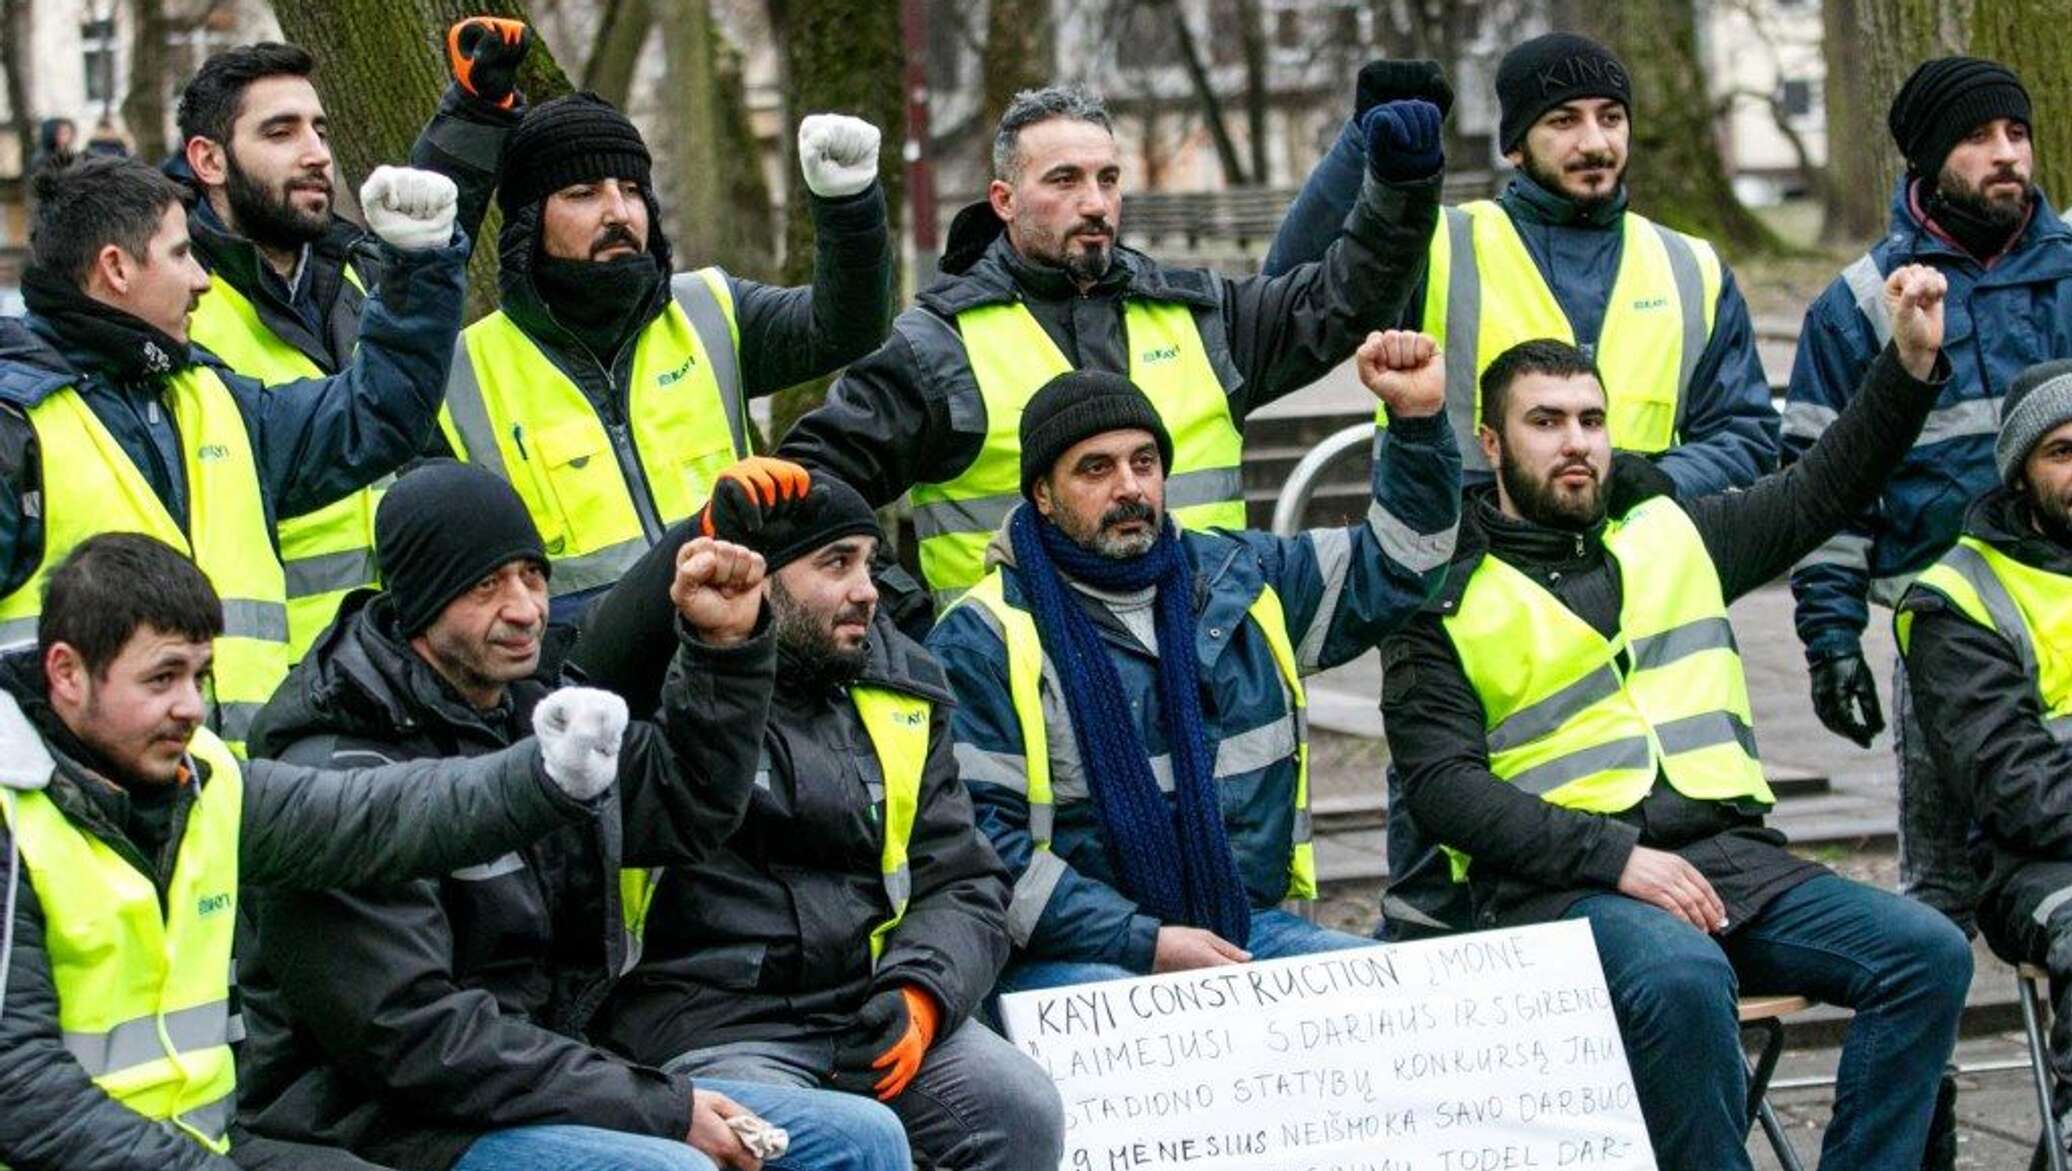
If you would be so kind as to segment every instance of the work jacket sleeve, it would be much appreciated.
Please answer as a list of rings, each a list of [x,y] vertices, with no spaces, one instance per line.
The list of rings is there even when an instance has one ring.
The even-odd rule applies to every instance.
[[[1329,149],[1315,165],[1283,217],[1261,270],[1267,276],[1281,276],[1301,265],[1320,260],[1342,230],[1356,202],[1367,172],[1364,135],[1357,119],[1348,119]]]
[[[1442,177],[1388,184],[1367,175],[1340,234],[1328,244],[1320,258],[1277,275],[1226,281],[1221,309],[1242,384],[1232,392],[1232,412],[1238,417],[1318,380],[1351,356],[1370,331],[1401,321],[1424,274],[1430,237],[1437,219]]]
[[[1008,933],[1018,953],[1028,958],[1118,965],[1139,974],[1151,972],[1159,923],[1114,887],[1081,874],[1050,850],[1037,850],[1029,831],[1026,750],[1007,684],[1005,642],[972,604],[950,609],[930,635],[928,645],[945,670],[958,702],[950,720],[955,764],[972,800],[977,825],[990,841],[1012,882],[1007,911]]]
[[[1006,918],[1009,886],[1006,871],[989,842],[976,828],[972,799],[959,774],[951,739],[954,704],[937,704],[932,717],[930,747],[908,860],[913,886],[905,916],[889,936],[873,981],[880,989],[911,982],[927,990],[944,1010],[942,1036],[970,1016],[990,990],[1008,957],[1010,946]]]
[[[758,398],[832,372],[870,353],[885,338],[893,313],[893,261],[883,186],[874,183],[862,193],[834,199],[807,197],[815,232],[814,276],[810,286],[778,287],[730,276],[739,333],[738,349],[744,392]]]
[[[461,322],[468,240],[458,233],[448,246],[406,253],[383,244],[383,270],[375,294],[367,301],[351,363],[337,375],[268,385],[219,369],[218,373],[233,392],[252,435],[261,480],[278,516],[295,516],[320,508],[384,476],[419,454],[434,431]]]
[[[777,638],[766,602],[755,632],[746,642],[722,648],[701,642],[679,619],[672,623],[677,649],[663,684],[661,710],[655,720],[634,720],[624,741],[618,770],[625,861],[632,866],[695,865],[710,856],[739,828],[750,802],[774,685]]]
[[[458,195],[456,226],[469,240],[477,239],[500,176],[504,151],[511,133],[522,119],[526,108],[519,104],[508,110],[468,94],[456,84],[448,84],[434,116],[421,131],[410,152],[410,166],[443,174],[454,181]]]
[[[1917,584],[1905,597],[1901,609],[1913,616],[1906,662],[1914,707],[1937,769],[1970,801],[1973,819],[2001,849],[2053,862],[2072,860],[2072,791],[2063,782],[2072,772],[2072,745],[2058,743],[2048,730],[2034,680],[2024,671],[2011,644],[2002,635],[1969,619],[1937,592]]]
[[[1639,837],[1637,829],[1611,818],[1563,808],[1507,783],[1490,771],[1485,712],[1437,616],[1428,611],[1382,644],[1384,677],[1382,709],[1392,761],[1401,773],[1404,795],[1416,823],[1435,840],[1470,855],[1476,876],[1506,875],[1558,889],[1586,886],[1613,889]]]
[[[58,996],[46,948],[43,910],[25,871],[18,879],[11,923],[12,943],[4,971],[4,1011],[0,1017],[0,1163],[17,1171],[51,1171],[87,1167],[117,1171],[232,1171],[236,1165],[120,1104],[99,1087],[63,1044]],[[8,858],[19,860],[7,829],[0,825],[0,884],[5,884]]]
[[[1730,271],[1722,267],[1722,283],[1716,304],[1713,331],[1698,361],[1685,395],[1677,445],[1655,458],[1657,464],[1675,483],[1678,498],[1688,499],[1745,486],[1778,467],[1779,421],[1755,346],[1749,308]]]
[[[1873,504],[1889,475],[1911,448],[1951,371],[1947,358],[1939,353],[1928,380],[1917,379],[1907,372],[1890,344],[1867,369],[1860,392],[1800,460],[1743,491],[1714,494],[1684,503],[1715,565],[1728,602],[1774,579]]]
[[[1801,330],[1788,387],[1782,428],[1783,460],[1788,465],[1804,457],[1848,405],[1864,375],[1878,355],[1876,338],[1843,281],[1838,278],[1808,309]],[[1880,527],[1875,504],[1851,517],[1841,529],[1801,562],[1791,574],[1796,630],[1809,658],[1816,659],[1857,649],[1869,618],[1870,554]]]
[[[39,449],[32,425],[12,407],[0,407],[0,596],[9,595],[31,580],[42,560],[43,532],[41,509],[31,504],[41,499],[41,469]]]
[[[260,759],[244,765],[245,795],[240,854],[244,883],[312,888],[395,882],[492,861],[567,823],[594,816],[594,808],[565,797],[544,775],[536,742],[529,739],[500,752],[471,758],[430,758],[377,767],[329,770]]]
[[[1360,655],[1415,614],[1442,580],[1454,552],[1459,523],[1460,460],[1451,429],[1442,415],[1428,418],[1395,420],[1379,433],[1371,471],[1373,499],[1364,522],[1347,527],[1319,529],[1283,539],[1258,530],[1234,534],[1254,549],[1283,606],[1300,669],[1306,673],[1341,664]]]
[[[965,467],[983,442],[985,420],[955,418],[941,379],[930,378],[908,333],[923,330],[951,330],[955,327],[919,307],[900,316],[882,346],[850,366],[832,386],[823,404],[797,421],[778,448],[778,455],[835,476],[857,490],[874,509],[892,502],[914,484],[940,478],[946,469]]]

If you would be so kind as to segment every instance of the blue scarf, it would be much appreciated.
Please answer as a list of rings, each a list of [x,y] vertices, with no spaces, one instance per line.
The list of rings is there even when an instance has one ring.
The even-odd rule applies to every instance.
[[[1180,536],[1168,520],[1151,550],[1131,559],[1108,558],[1080,547],[1029,506],[1017,508],[1009,533],[1025,593],[1043,645],[1058,673],[1108,852],[1123,891],[1160,922],[1204,927],[1242,948],[1249,937],[1250,905],[1225,829],[1213,773],[1213,753],[1203,728],[1191,572]],[[1159,648],[1157,687],[1176,789],[1170,807],[1150,768],[1149,752],[1131,717],[1118,672],[1095,624],[1064,579],[1066,575],[1099,590],[1122,592],[1156,587],[1155,631]]]

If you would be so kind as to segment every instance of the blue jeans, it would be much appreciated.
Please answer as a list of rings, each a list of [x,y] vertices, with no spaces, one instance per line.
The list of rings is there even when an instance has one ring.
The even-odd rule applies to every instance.
[[[1266,960],[1374,945],[1374,940],[1319,927],[1293,914],[1276,909],[1252,911],[1250,933],[1243,947],[1256,959]],[[996,983],[993,996],[1004,993],[1137,977],[1143,975],[1117,965],[1088,962],[1037,959],[1011,962]]]
[[[790,1134],[787,1155],[763,1164],[773,1171],[911,1171],[912,1160],[900,1121],[891,1111],[872,1100],[835,1092],[700,1078],[697,1089],[719,1092]],[[718,1171],[713,1161],[683,1141],[575,1125],[538,1125],[491,1132],[476,1140],[450,1171]]]
[[[1748,1169],[1746,1071],[1735,1007],[1740,991],[1796,994],[1855,1009],[1837,1072],[1835,1105],[1818,1164],[1823,1171],[1891,1171],[1919,1166],[1941,1073],[1950,1056],[1973,964],[1964,935],[1941,915],[1913,901],[1832,875],[1821,875],[1777,897],[1754,920],[1723,938],[1707,936],[1654,906],[1611,893],[1579,900],[1565,916],[1590,922],[1656,1157],[1663,1168]]]

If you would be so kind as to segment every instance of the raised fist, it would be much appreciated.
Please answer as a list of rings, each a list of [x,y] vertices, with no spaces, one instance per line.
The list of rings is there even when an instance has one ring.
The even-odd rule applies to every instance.
[[[1916,379],[1925,379],[1932,372],[1943,340],[1944,326],[1943,306],[1948,282],[1941,272],[1927,265],[1908,264],[1894,270],[1886,279],[1883,295],[1886,308],[1893,325],[1893,337],[1902,363]]]
[[[873,124],[858,118],[836,114],[812,114],[802,120],[798,130],[799,155],[806,184],[814,195],[824,198],[839,198],[863,192],[877,177],[881,132]]]
[[[516,74],[531,44],[532,34],[528,26],[520,20],[475,15],[455,23],[448,29],[447,42],[449,64],[456,83],[465,91],[500,108],[511,109],[516,103]]]
[[[1393,418],[1419,418],[1434,415],[1444,409],[1446,393],[1444,362],[1438,346],[1429,336],[1413,331],[1372,331],[1356,353],[1357,374],[1365,387],[1385,404]]]
[[[427,170],[383,165],[376,168],[359,190],[360,204],[369,229],[387,243],[401,251],[422,251],[445,246],[452,239],[457,205],[457,187],[449,177]]]

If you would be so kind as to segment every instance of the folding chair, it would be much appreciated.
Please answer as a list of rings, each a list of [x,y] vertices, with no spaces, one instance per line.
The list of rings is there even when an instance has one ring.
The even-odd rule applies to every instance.
[[[1747,1107],[1750,1125],[1760,1124],[1784,1171],[1803,1171],[1803,1166],[1791,1144],[1783,1126],[1766,1099],[1767,1091],[1782,1053],[1785,1039],[1782,1018],[1809,1008],[1813,1002],[1801,996],[1744,996],[1738,1002],[1738,1019],[1744,1032],[1761,1034],[1749,1075]]]
[[[2048,988],[2049,974],[2043,967],[2028,963],[2017,965],[2016,980],[2031,1066],[2033,1082],[2042,1123],[2037,1152],[2031,1163],[2031,1168],[2046,1168],[2050,1171],[2067,1171],[2067,1160],[2061,1127],[2053,1105],[2053,1082],[2044,1027],[2046,998],[2039,995],[2038,988]]]

